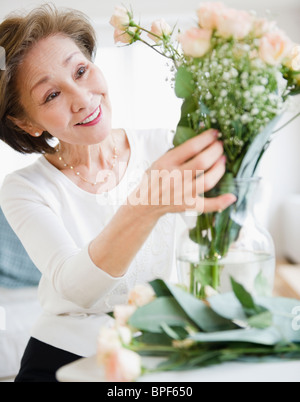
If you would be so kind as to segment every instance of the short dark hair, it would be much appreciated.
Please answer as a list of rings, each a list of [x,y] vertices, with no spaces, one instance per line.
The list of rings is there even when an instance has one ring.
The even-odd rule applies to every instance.
[[[86,15],[76,10],[68,9],[57,9],[54,5],[46,4],[32,10],[32,11],[26,15],[13,14],[7,17],[0,25],[0,45],[5,51],[5,70],[0,70],[0,138],[15,150],[22,153],[51,153],[55,152],[49,141],[52,137],[51,133],[45,132],[39,137],[35,138],[18,127],[13,122],[8,116],[20,119],[26,118],[26,113],[20,101],[17,85],[17,76],[19,67],[32,46],[42,39],[57,34],[61,34],[72,39],[83,53],[93,62],[96,50],[96,35],[91,23]]]

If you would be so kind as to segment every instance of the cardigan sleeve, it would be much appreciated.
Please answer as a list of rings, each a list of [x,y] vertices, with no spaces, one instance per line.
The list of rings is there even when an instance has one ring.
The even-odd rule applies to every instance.
[[[78,248],[71,235],[66,229],[61,218],[49,207],[44,197],[40,194],[17,174],[11,174],[5,180],[0,193],[0,202],[4,215],[22,243],[29,256],[53,289],[64,299],[84,308],[89,308],[104,297],[116,287],[122,279],[113,277],[96,266],[90,257],[87,244],[82,248]]]

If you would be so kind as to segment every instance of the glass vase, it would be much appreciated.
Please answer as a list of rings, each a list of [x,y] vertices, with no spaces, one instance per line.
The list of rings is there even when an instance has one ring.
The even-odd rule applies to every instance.
[[[186,229],[179,239],[179,247],[177,251],[177,257],[178,275],[180,284],[195,296],[204,300],[207,296],[207,292],[212,288],[221,293],[231,291],[231,278],[240,283],[253,295],[271,295],[273,290],[275,271],[275,253],[273,240],[268,231],[259,224],[254,213],[255,202],[260,180],[259,178],[242,179],[234,179],[227,175],[207,196],[215,196],[226,193],[234,193],[237,197],[237,201],[227,209],[221,212],[200,214],[194,220],[194,224]]]

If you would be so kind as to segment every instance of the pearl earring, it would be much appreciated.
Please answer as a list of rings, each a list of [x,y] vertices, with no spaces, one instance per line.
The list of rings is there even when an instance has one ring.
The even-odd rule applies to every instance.
[[[36,132],[35,135],[37,137],[41,136],[40,135],[40,133]]]

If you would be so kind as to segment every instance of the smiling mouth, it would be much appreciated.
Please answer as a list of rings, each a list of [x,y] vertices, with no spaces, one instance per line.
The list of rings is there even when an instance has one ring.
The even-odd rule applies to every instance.
[[[97,122],[99,122],[98,121],[102,114],[102,111],[101,106],[98,106],[96,110],[89,116],[84,120],[76,125],[76,126],[91,125]]]

